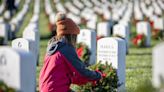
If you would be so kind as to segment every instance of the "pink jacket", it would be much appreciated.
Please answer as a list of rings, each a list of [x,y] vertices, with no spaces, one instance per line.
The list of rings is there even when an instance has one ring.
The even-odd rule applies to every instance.
[[[75,84],[81,85],[91,81],[99,80],[101,77],[101,75],[97,72],[88,70],[86,67],[78,57],[74,48],[74,47],[68,44],[66,44],[62,39],[61,41],[55,42],[49,45],[47,53],[45,57],[44,64],[40,72],[39,85],[40,91],[43,92],[69,92],[70,90],[70,86],[72,83]]]

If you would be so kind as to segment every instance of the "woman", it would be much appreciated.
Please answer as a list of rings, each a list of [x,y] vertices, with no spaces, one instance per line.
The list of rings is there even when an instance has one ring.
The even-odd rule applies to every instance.
[[[101,79],[101,74],[98,72],[87,69],[84,64],[78,57],[76,53],[75,47],[77,34],[79,34],[80,31],[78,27],[72,20],[68,18],[60,19],[61,14],[58,14],[57,16],[60,20],[59,19],[56,23],[57,28],[56,31],[56,36],[51,39],[47,48],[47,52],[45,56],[44,63],[40,73],[39,83],[39,87],[41,92],[71,92],[70,87],[71,84],[76,84],[81,85],[86,83],[89,82],[97,81],[97,80]]]

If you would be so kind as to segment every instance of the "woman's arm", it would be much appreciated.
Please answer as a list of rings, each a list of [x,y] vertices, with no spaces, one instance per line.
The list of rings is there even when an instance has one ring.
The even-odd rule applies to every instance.
[[[71,73],[72,79],[71,77],[72,83],[77,84],[84,84],[90,81],[93,81],[101,79],[101,74],[95,71],[92,71],[87,68],[83,62],[79,59],[75,50],[71,45],[66,45],[66,46],[60,49],[61,54],[62,53],[65,60],[67,64],[70,69],[72,74]]]

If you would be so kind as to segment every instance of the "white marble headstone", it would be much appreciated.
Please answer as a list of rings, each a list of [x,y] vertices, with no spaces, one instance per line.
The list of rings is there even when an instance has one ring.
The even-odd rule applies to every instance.
[[[80,16],[86,19],[86,20],[90,20],[93,16],[94,15],[94,11],[92,9],[88,8],[84,8],[81,13]]]
[[[34,14],[31,19],[30,22],[31,23],[38,23],[39,21],[39,15],[38,14]]]
[[[1,15],[4,10],[5,8],[5,2],[2,2],[0,6],[0,13]]]
[[[93,9],[96,13],[101,14],[103,14],[103,9],[100,7],[95,6],[94,8],[93,6]]]
[[[0,38],[1,36],[4,40],[3,39],[3,44],[7,44],[8,40],[8,32],[7,25],[4,23],[0,23]]]
[[[81,18],[78,16],[71,13],[67,13],[67,17],[72,19],[76,24],[80,24],[81,22]]]
[[[137,34],[144,34],[146,37],[146,41],[145,45],[149,47],[151,44],[151,31],[150,24],[148,22],[142,21],[140,22],[138,22],[137,25]]]
[[[154,13],[160,16],[162,16],[162,11],[158,4],[155,2],[153,2],[154,9]]]
[[[0,80],[4,81],[8,86],[13,88],[17,90],[15,91],[22,92],[35,92],[36,84],[36,79],[35,81],[36,75],[36,65],[32,62],[34,62],[34,59],[33,54],[30,53],[23,50],[15,49],[8,47],[0,47]]]
[[[8,20],[11,18],[10,11],[8,10],[4,12],[4,18]]]
[[[110,22],[101,22],[97,24],[97,34],[98,36],[102,36],[109,37],[111,35],[111,31],[112,23]]]
[[[69,9],[70,12],[76,15],[79,15],[80,14],[80,10],[74,6],[71,2],[66,2],[65,5],[66,8]]]
[[[86,29],[82,29],[81,28],[80,33],[77,37],[77,43],[82,43],[86,44],[91,52],[89,63],[90,65],[95,64],[96,58],[96,32],[93,30]]]
[[[80,0],[73,0],[74,5],[78,7],[79,9],[83,9],[84,7],[84,5],[81,1],[80,3]]]
[[[58,11],[62,12],[66,13],[66,9],[64,7],[61,3],[58,3],[55,5],[58,12],[60,12]]]
[[[51,13],[49,16],[49,22],[54,25],[55,23],[55,13]]]
[[[91,20],[87,21],[87,27],[91,29],[94,29],[95,31],[96,27],[96,23],[98,23],[94,20]]]
[[[33,55],[34,57],[35,55],[35,63],[36,61],[36,51],[37,53],[36,48],[36,43],[35,45],[34,41],[25,39],[26,38],[18,38],[12,41],[12,48],[15,48],[27,51],[27,52],[31,52]]]
[[[81,0],[83,3],[84,4],[88,7],[90,8],[94,6],[93,5],[89,0]]]
[[[130,33],[131,26],[129,21],[125,20],[120,20],[119,23],[120,24],[125,26],[127,28],[125,29],[129,31],[129,35]]]
[[[119,17],[118,11],[114,11],[116,12],[113,12],[112,16],[112,20],[117,21],[121,20],[120,19],[120,15]]]
[[[143,16],[144,17],[139,7],[140,6],[136,6],[135,8],[134,6],[134,18],[137,20],[143,20]]]
[[[125,39],[126,43],[126,53],[128,53],[129,45],[129,30],[126,29],[126,26],[119,24],[118,24],[114,26],[113,29],[113,35],[115,36],[119,36]]]
[[[91,0],[95,5],[96,6],[101,6],[102,5],[100,1],[96,0]]]
[[[107,37],[105,38],[99,39],[97,43],[97,60],[98,62],[101,61],[101,63],[105,64],[107,62],[109,64],[111,63],[113,67],[117,69],[117,74],[119,79],[119,83],[123,83],[121,87],[117,89],[121,90],[121,92],[124,90],[125,90],[125,81],[126,71],[125,73],[126,68],[125,59],[126,61],[125,57],[126,59],[126,45],[125,40],[121,39],[122,38],[112,37]]]
[[[24,18],[24,15],[21,13],[19,13],[16,17],[17,20],[19,25],[21,25]]]
[[[47,15],[51,14],[53,12],[50,1],[49,0],[45,0],[45,11]]]
[[[111,20],[112,16],[110,10],[109,12],[108,8],[103,8],[103,17],[107,20]]]
[[[35,50],[35,55],[37,59],[38,62],[39,58],[39,52],[40,44],[39,46],[40,38],[39,31],[36,27],[35,29],[32,25],[30,26],[29,26],[24,30],[23,34],[23,38],[34,41],[35,47],[34,46]]]
[[[152,52],[153,59],[152,57],[153,61],[153,64],[152,62],[153,69],[152,74],[153,72],[152,76],[153,74],[152,78],[152,82],[154,87],[159,88],[161,87],[163,83],[161,82],[164,81],[164,43],[161,43],[159,44],[153,48],[153,54]]]
[[[154,29],[156,29],[163,30],[164,32],[164,19],[162,18],[156,17],[154,20]]]
[[[18,20],[15,18],[13,18],[10,22],[10,30],[13,32],[18,32],[18,30],[20,26]]]
[[[40,0],[35,0],[34,10],[34,14],[39,14],[40,12]]]

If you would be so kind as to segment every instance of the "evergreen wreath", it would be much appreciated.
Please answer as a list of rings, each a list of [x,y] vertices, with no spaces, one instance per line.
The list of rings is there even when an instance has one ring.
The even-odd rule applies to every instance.
[[[122,85],[118,83],[119,80],[118,79],[117,72],[116,74],[116,69],[112,67],[112,64],[106,64],[108,63],[104,64],[99,63],[95,65],[88,67],[92,70],[96,70],[95,71],[101,72],[103,78],[98,81],[90,82],[85,85],[75,86],[75,88],[76,92],[117,92],[118,87]]]

